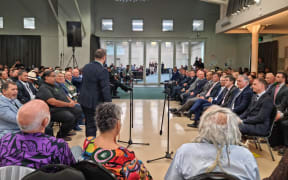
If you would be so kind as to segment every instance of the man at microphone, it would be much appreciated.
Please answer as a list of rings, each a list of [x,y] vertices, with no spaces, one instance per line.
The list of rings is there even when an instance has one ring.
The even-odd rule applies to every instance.
[[[86,137],[92,136],[96,137],[96,132],[97,130],[94,118],[96,109],[96,106],[104,102],[112,102],[110,90],[109,74],[107,70],[104,66],[106,59],[106,50],[102,49],[97,49],[94,56],[95,61],[85,65],[82,72],[83,77],[82,84],[78,101],[80,103],[86,119],[85,123],[86,127]]]

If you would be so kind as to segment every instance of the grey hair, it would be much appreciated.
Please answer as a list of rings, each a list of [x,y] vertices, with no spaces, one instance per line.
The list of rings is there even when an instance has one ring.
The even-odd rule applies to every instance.
[[[21,125],[23,124],[19,123],[18,117],[19,119],[19,113],[17,113],[17,123],[21,131],[26,132],[32,131],[39,130],[44,119],[47,118],[48,118],[48,121],[47,126],[50,122],[50,112],[48,111],[43,110],[45,109],[40,109],[34,116],[34,118],[32,122],[31,123],[27,125]]]
[[[204,112],[200,119],[199,130],[199,134],[194,140],[194,142],[199,143],[207,142],[212,144],[216,147],[217,151],[217,156],[215,161],[205,172],[210,172],[214,170],[218,165],[221,170],[225,172],[222,167],[220,161],[221,156],[223,147],[226,147],[226,151],[228,159],[228,163],[230,166],[229,149],[229,145],[242,145],[241,140],[241,135],[239,127],[240,118],[228,108],[224,108],[217,106],[211,106],[208,110]]]
[[[245,82],[249,83],[249,79],[247,75],[239,75],[238,78],[241,77],[243,77],[244,81],[247,81]]]
[[[118,105],[111,103],[105,103],[98,105],[98,106],[96,110],[96,115],[95,117],[97,126],[99,129],[101,133],[103,133],[111,130],[115,128],[117,123],[117,121],[121,119],[121,109]]]

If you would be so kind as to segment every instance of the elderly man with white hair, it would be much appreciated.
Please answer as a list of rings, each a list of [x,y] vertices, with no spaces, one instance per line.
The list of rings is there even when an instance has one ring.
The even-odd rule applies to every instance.
[[[52,136],[44,134],[45,128],[49,124],[50,120],[50,114],[48,105],[44,101],[40,100],[32,100],[27,103],[20,108],[17,115],[17,122],[22,132],[10,133],[3,136],[0,141],[0,167],[13,165],[20,166],[30,167],[35,169],[40,168],[45,165],[52,164],[60,164],[71,165],[75,163],[75,160],[69,147],[67,143],[62,139],[58,139]]]
[[[214,172],[221,172],[236,176],[237,177],[242,180],[260,180],[259,170],[255,159],[250,151],[241,145],[241,134],[238,125],[241,120],[239,119],[237,115],[227,108],[223,108],[218,106],[210,106],[201,117],[199,128],[199,134],[192,143],[188,143],[183,145],[178,149],[165,177],[166,180],[175,180],[190,179],[195,176],[205,173]]]

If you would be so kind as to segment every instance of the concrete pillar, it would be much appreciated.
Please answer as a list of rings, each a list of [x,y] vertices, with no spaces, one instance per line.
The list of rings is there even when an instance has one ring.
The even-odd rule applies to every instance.
[[[259,32],[261,32],[264,28],[263,26],[259,25],[252,25],[254,26],[250,26],[246,28],[252,33],[252,43],[251,41],[252,46],[251,61],[251,72],[254,72],[258,73],[258,57],[259,41]]]

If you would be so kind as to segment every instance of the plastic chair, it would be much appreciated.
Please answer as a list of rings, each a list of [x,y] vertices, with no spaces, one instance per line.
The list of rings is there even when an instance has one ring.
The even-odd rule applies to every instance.
[[[238,180],[240,179],[232,175],[222,172],[211,172],[209,173],[205,173],[195,176],[188,180]]]
[[[3,180],[20,180],[25,176],[28,174],[29,174],[36,170],[34,169],[22,166],[5,166],[0,168],[0,179]]]

